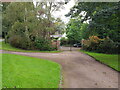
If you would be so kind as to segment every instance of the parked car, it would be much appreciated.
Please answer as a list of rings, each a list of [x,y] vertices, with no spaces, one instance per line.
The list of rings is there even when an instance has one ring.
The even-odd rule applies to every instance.
[[[77,44],[73,44],[73,47],[81,47],[81,43],[75,43]]]

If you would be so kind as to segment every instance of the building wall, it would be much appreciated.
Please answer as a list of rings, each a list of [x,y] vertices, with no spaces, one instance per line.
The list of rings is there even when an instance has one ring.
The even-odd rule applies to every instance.
[[[53,48],[54,47],[56,47],[58,50],[60,46],[60,41],[59,40],[56,40],[52,41]]]

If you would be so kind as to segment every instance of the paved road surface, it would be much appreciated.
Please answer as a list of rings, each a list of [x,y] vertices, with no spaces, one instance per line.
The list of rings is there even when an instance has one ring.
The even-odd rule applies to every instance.
[[[63,87],[66,88],[118,88],[118,72],[98,62],[94,60],[94,59],[89,56],[77,51],[65,51],[61,53],[29,53],[17,52],[3,51],[3,53],[8,53],[24,55],[29,56],[41,58],[50,60],[58,63],[61,64],[62,68],[62,72],[64,80],[63,83]]]

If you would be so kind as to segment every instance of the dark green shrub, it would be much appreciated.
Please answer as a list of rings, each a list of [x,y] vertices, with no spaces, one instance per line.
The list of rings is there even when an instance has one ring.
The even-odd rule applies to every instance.
[[[97,49],[97,52],[108,53],[118,53],[118,49],[119,43],[115,42],[114,42],[110,39],[109,38],[105,38],[104,41],[100,42],[100,43]]]
[[[41,37],[35,39],[35,41],[31,41],[31,40],[26,38],[25,36],[23,37],[22,37],[19,35],[13,35],[13,36],[9,38],[9,43],[13,46],[17,48],[19,48],[29,50],[37,50],[46,51],[57,50],[57,47],[53,47],[51,41],[43,38],[39,38]]]
[[[22,37],[22,39],[20,43],[21,43],[21,44],[20,48],[28,50],[34,49],[34,47],[31,41],[26,38],[27,37]]]
[[[112,41],[111,39],[107,37],[108,38],[102,39],[101,39],[96,36],[91,36],[91,38],[90,36],[88,40],[84,40],[83,43],[82,49],[89,51],[92,51],[102,53],[110,53],[110,54],[114,53],[115,54],[120,52],[118,50],[120,49],[118,49],[120,45],[120,43]]]
[[[25,37],[21,37],[20,35],[15,35],[9,38],[9,43],[13,46],[17,48],[28,49],[33,49],[30,47],[33,47],[32,43]]]
[[[67,45],[68,43],[68,39],[67,39],[63,37],[63,38],[60,39],[60,43],[61,41],[60,45]]]
[[[49,40],[42,38],[36,38],[35,41],[34,46],[35,44],[35,48],[40,50],[43,51],[50,51],[55,49],[56,48],[52,47],[50,40]]]
[[[9,43],[13,46],[19,48],[20,48],[22,39],[23,38],[19,35],[15,35],[9,38]]]

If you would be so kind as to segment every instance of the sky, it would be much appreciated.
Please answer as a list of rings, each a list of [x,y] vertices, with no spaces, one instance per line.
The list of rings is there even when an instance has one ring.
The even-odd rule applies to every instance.
[[[67,22],[71,19],[69,17],[65,17],[65,15],[69,13],[70,9],[75,5],[75,0],[71,0],[66,4],[64,5],[64,9],[62,9],[58,11],[54,11],[52,14],[55,18],[59,18],[65,23],[69,23]],[[33,3],[36,4],[36,0],[33,0]]]
[[[62,18],[60,19],[66,23],[68,22],[70,18],[69,17],[65,17],[66,13],[67,15],[70,10],[70,8],[72,8],[75,4],[75,0],[71,0],[66,4],[64,5],[64,9],[63,9],[59,11],[54,12],[53,15],[55,18],[59,18],[57,17]]]

